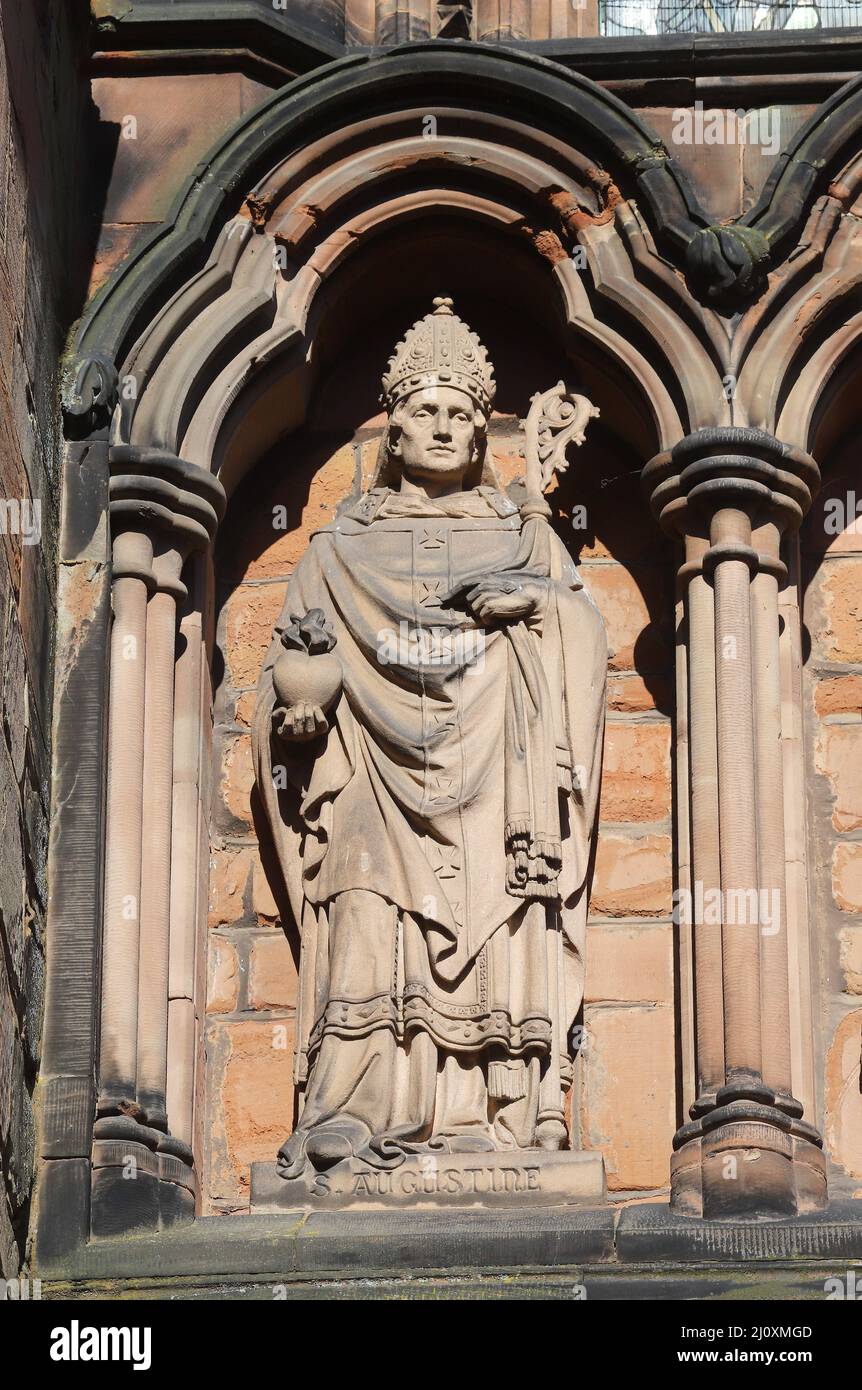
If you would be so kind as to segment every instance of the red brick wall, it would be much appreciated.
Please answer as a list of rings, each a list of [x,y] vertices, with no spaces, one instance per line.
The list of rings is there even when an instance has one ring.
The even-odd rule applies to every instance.
[[[806,742],[809,772],[809,828],[812,918],[821,988],[817,1039],[822,1057],[819,1100],[827,1150],[835,1168],[831,1180],[833,1196],[862,1194],[862,1085],[859,1078],[862,1049],[862,469],[859,464],[861,438],[856,431],[825,469],[824,487],[806,523],[802,536],[805,638],[809,645],[805,687]]]
[[[593,526],[580,553],[582,574],[605,619],[609,643],[609,689],[597,853],[588,928],[584,1017],[585,1037],[577,1096],[582,1146],[603,1152],[610,1193],[643,1192],[668,1186],[670,1143],[677,1124],[677,1055],[675,1050],[671,739],[674,698],[673,588],[674,557],[655,528],[637,484],[637,460],[604,447],[592,467],[582,466],[580,455],[567,478],[566,492],[585,508]]]

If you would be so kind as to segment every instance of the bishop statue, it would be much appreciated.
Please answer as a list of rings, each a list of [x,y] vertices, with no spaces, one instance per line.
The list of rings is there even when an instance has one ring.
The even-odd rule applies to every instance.
[[[398,1167],[408,1155],[566,1148],[565,1095],[573,1077],[573,1026],[582,1002],[589,869],[600,780],[607,655],[603,622],[572,560],[550,525],[542,489],[594,408],[561,386],[537,399],[526,423],[527,486],[519,506],[500,487],[486,439],[496,384],[487,351],[445,298],[399,342],[382,382],[387,418],[372,486],[315,533],[292,577],[259,685],[253,736],[257,782],[301,943],[295,1079],[302,1097],[298,1123],[279,1153],[279,1172],[288,1178],[355,1160],[379,1169]]]

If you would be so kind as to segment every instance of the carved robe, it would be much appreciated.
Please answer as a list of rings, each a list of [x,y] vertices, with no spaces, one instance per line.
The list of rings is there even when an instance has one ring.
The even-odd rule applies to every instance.
[[[282,1151],[282,1172],[301,1171],[308,1134],[323,1125],[348,1136],[353,1153],[377,1165],[397,1163],[408,1150],[557,1147],[564,1141],[563,1098],[572,1073],[569,1034],[581,1002],[588,867],[600,774],[607,648],[602,620],[558,538],[540,518],[523,522],[513,502],[490,486],[434,500],[375,488],[314,536],[292,579],[261,679],[254,732],[257,779],[301,939],[296,1078],[305,1095],[297,1130]],[[272,669],[289,615],[320,607],[335,633],[345,681],[326,736],[307,744],[284,743],[272,734]],[[529,620],[479,627],[453,589],[499,571],[547,578],[547,605]]]

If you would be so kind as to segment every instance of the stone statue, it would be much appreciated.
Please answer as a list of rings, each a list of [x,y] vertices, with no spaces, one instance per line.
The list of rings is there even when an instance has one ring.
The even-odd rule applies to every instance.
[[[527,493],[520,509],[498,486],[485,437],[496,384],[486,350],[443,298],[397,347],[383,382],[388,418],[372,488],[315,534],[293,576],[260,681],[254,727],[255,773],[301,939],[296,1078],[302,1097],[298,1125],[279,1153],[279,1173],[287,1179],[357,1162],[378,1170],[395,1168],[411,1155],[557,1150],[568,1146],[563,1100],[572,1077],[571,1029],[581,1004],[588,873],[600,778],[607,656],[603,622],[568,554],[550,527],[542,490],[594,408],[560,386],[535,400],[527,425]]]

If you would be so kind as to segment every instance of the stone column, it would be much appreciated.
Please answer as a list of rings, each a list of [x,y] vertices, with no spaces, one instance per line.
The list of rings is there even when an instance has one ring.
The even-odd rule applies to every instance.
[[[178,643],[178,605],[189,597],[181,577],[188,556],[210,548],[224,507],[224,491],[213,475],[162,450],[115,446],[110,449],[110,516],[113,535],[113,622],[108,730],[108,774],[99,1093],[93,1152],[92,1229],[95,1236],[136,1228],[152,1229],[193,1217],[195,1201],[191,1109],[195,1047],[188,1037],[171,1049],[172,1073],[169,1077],[169,983],[172,956],[193,957],[195,924],[190,918],[185,878],[197,883],[200,846],[198,804],[175,794],[178,758],[180,776],[197,787],[200,769],[189,765],[200,749],[200,650],[188,661],[190,616],[186,608],[186,641]],[[193,857],[172,874],[173,847]],[[175,1018],[175,1029],[188,1033],[189,1017]]]
[[[530,0],[476,0],[475,6],[476,20],[476,37],[479,41],[502,40],[529,40],[531,36]]]
[[[377,43],[383,45],[392,45],[431,38],[432,34],[432,0],[377,0]]]
[[[786,573],[781,557],[782,536],[799,526],[820,478],[813,459],[757,429],[726,427],[700,430],[645,466],[644,481],[660,524],[686,546],[679,579],[686,606],[688,642],[689,813],[692,893],[679,909],[692,914],[698,1095],[674,1141],[671,1202],[681,1211],[708,1216],[791,1215],[825,1205],[826,1189],[822,1141],[792,1094],[779,647],[778,583]]]
[[[154,587],[152,539],[139,529],[118,524],[114,529],[112,561],[112,614],[106,817],[110,830],[106,844],[98,1114],[140,1118],[136,1095],[136,1061],[144,745],[147,609],[148,595]]]
[[[193,1141],[195,1057],[197,1038],[195,999],[196,967],[199,953],[206,948],[199,941],[202,911],[199,890],[201,861],[207,862],[203,841],[207,829],[202,802],[202,692],[205,656],[202,627],[204,600],[201,557],[197,556],[189,567],[188,594],[180,619],[175,684],[170,929],[168,1007],[167,1106],[173,1135],[191,1148]]]

